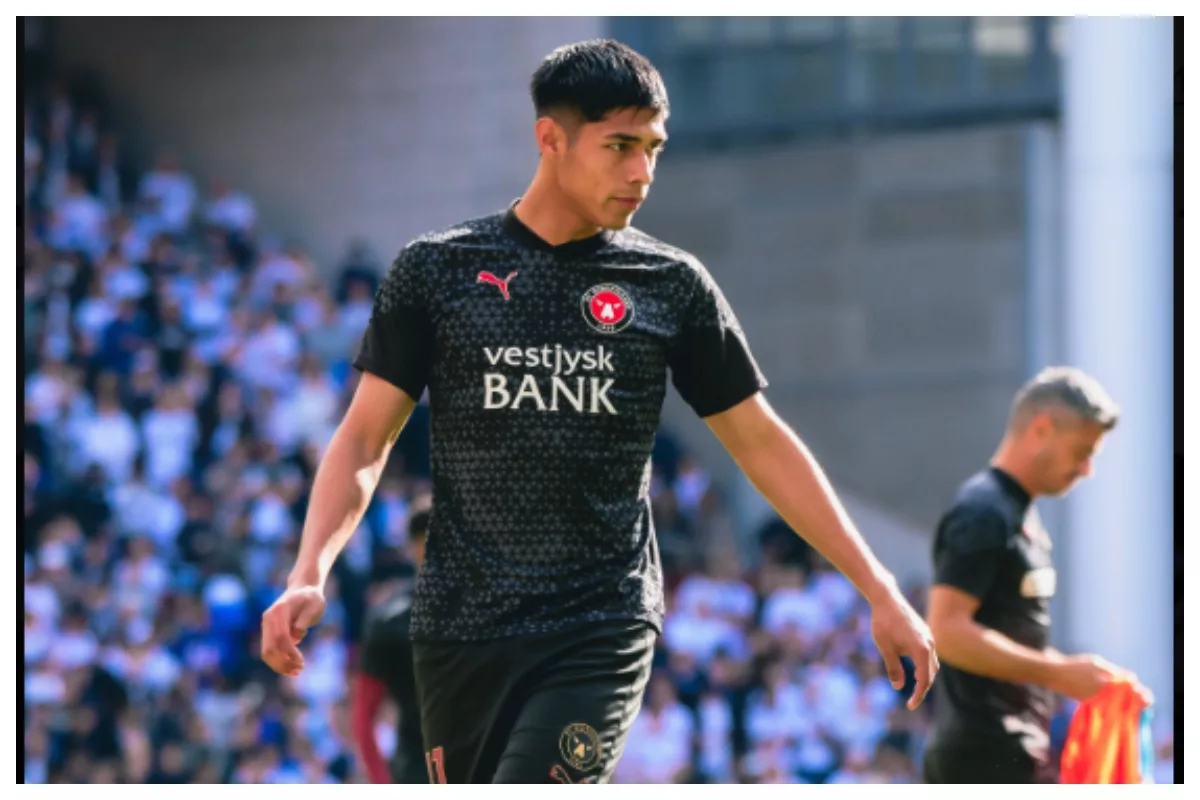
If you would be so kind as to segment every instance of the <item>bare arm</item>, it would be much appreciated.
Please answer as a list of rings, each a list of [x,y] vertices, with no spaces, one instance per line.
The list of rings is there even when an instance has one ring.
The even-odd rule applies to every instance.
[[[415,400],[388,382],[368,372],[364,372],[347,414],[335,432],[316,473],[296,562],[288,581],[289,587],[303,586],[323,588],[330,569],[362,519],[377,486],[391,450],[415,406]]]
[[[993,679],[1041,686],[1081,701],[1091,697],[1110,681],[1121,679],[1131,680],[1147,705],[1153,702],[1152,694],[1130,673],[1095,655],[1065,655],[1052,648],[1037,650],[1020,644],[997,631],[980,625],[973,617],[981,602],[970,593],[945,585],[931,587],[929,605],[929,624],[934,633],[938,654],[959,669]]]
[[[872,606],[871,630],[892,684],[898,690],[905,684],[901,656],[911,657],[916,673],[916,685],[907,705],[911,711],[921,704],[939,668],[928,628],[900,593],[893,576],[885,569],[862,538],[811,453],[791,428],[776,415],[760,393],[705,420],[750,480],[787,523],[851,581]]]
[[[811,452],[785,422],[780,419],[760,393],[726,411],[706,418],[706,422],[749,479],[788,524],[846,576],[869,601],[895,591],[895,580],[873,554],[855,527]]]
[[[928,619],[939,657],[959,669],[989,678],[1011,682],[1050,685],[1057,668],[1063,664],[1063,656],[1054,650],[1039,651],[1019,644],[1006,636],[975,621],[974,617],[981,600],[966,592],[946,585],[935,585],[930,589]]]
[[[298,646],[308,629],[318,623],[325,611],[324,587],[333,564],[359,524],[376,489],[391,450],[415,406],[415,400],[428,385],[432,357],[434,332],[429,313],[429,292],[422,266],[431,262],[430,247],[411,244],[403,248],[384,277],[354,364],[363,374],[347,413],[335,432],[315,476],[298,553],[284,593],[262,614],[262,659],[279,674],[297,676],[305,665]]]

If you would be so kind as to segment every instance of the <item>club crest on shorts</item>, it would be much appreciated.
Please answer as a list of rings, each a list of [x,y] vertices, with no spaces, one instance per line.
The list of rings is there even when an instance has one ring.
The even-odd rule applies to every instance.
[[[574,723],[565,727],[560,737],[560,752],[565,761],[574,769],[585,772],[592,769],[599,764],[602,753],[602,743],[598,734],[590,725],[583,723]]]
[[[617,333],[626,328],[632,322],[634,310],[629,294],[616,284],[604,283],[592,287],[582,297],[582,310],[585,321],[596,331],[608,334]]]

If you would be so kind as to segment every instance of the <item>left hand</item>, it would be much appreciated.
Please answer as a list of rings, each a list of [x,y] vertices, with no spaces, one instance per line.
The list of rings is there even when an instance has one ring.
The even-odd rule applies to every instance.
[[[303,639],[307,630],[318,623],[325,612],[326,604],[322,587],[310,586],[290,586],[262,615],[261,656],[264,662],[279,674],[291,677],[298,676],[306,663],[298,645]]]
[[[897,691],[904,686],[905,678],[901,657],[906,656],[913,662],[916,672],[917,684],[907,704],[908,710],[914,710],[921,704],[932,685],[940,666],[937,657],[931,632],[926,624],[897,589],[893,588],[872,600],[871,634],[884,661],[889,679]]]

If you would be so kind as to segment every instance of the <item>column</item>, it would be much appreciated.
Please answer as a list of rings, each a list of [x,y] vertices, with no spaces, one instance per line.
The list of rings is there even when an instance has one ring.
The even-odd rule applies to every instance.
[[[1170,715],[1173,683],[1173,510],[1172,207],[1173,41],[1171,19],[1071,18],[1068,25],[1063,88],[1065,253],[1063,295],[1065,361],[1095,375],[1125,410],[1119,425],[1096,460],[1094,477],[1078,486],[1068,499],[1068,539],[1060,566],[1067,610],[1065,644],[1075,650],[1095,652],[1137,672],[1158,697],[1160,719]]]

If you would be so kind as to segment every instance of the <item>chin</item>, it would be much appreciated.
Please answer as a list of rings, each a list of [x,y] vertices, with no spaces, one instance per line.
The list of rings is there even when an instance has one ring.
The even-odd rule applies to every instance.
[[[1047,495],[1051,497],[1063,497],[1075,486],[1076,482],[1073,480],[1066,483],[1057,489],[1046,492]]]
[[[627,228],[632,224],[633,212],[612,217],[601,224],[603,228],[614,231],[618,231]]]

